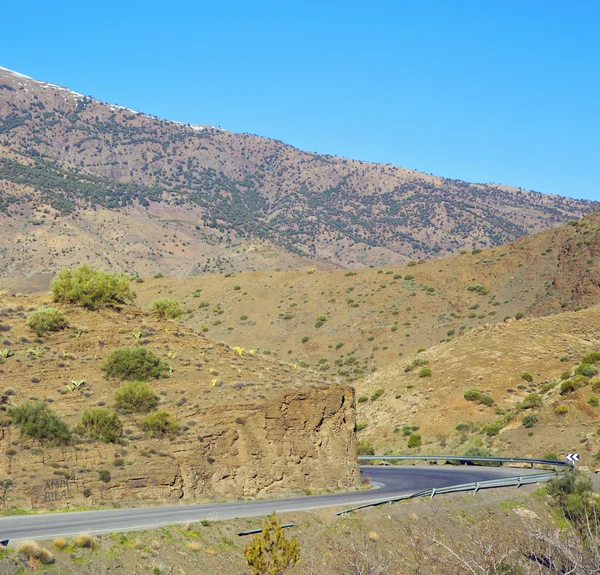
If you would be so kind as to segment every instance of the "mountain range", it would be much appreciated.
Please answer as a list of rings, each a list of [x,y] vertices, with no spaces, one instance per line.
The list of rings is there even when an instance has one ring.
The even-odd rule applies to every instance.
[[[146,277],[156,273],[181,277],[207,272],[233,272],[280,268],[353,269],[400,264],[498,245],[578,218],[597,207],[594,202],[542,194],[502,185],[466,183],[398,167],[305,152],[276,140],[214,128],[163,120],[0,68],[0,228],[3,232],[1,277],[53,274],[57,269],[82,262]]]

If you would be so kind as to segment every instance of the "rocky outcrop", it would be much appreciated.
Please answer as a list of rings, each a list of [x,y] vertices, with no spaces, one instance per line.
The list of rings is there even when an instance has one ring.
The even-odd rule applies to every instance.
[[[199,418],[207,423],[197,426],[198,434],[160,442],[155,449],[143,441],[138,449],[136,438],[131,438],[126,449],[100,443],[75,445],[70,447],[41,449],[29,444],[14,461],[9,450],[5,449],[0,471],[3,482],[2,508],[41,509],[90,506],[109,504],[148,504],[205,502],[213,500],[249,498],[298,493],[316,489],[344,489],[359,486],[360,476],[356,457],[354,392],[350,387],[334,386],[312,386],[296,391],[284,392],[265,403],[214,406]],[[5,428],[3,447],[20,441],[20,434],[15,428]]]

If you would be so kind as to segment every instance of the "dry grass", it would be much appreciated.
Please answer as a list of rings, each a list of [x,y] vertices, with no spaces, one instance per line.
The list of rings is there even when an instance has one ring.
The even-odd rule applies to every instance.
[[[75,547],[86,548],[93,548],[94,544],[94,540],[92,536],[88,534],[80,534],[74,538],[73,542]]]
[[[197,552],[201,550],[202,546],[199,542],[195,541],[191,541],[186,544],[186,548],[190,551]]]
[[[37,559],[42,563],[42,564],[47,565],[54,563],[55,561],[54,557],[51,551],[47,549],[43,548],[40,549]]]
[[[58,537],[53,540],[54,545],[57,550],[61,550],[65,548],[67,545],[67,540],[63,537]]]
[[[17,547],[17,553],[24,557],[32,557],[37,558],[41,551],[41,547],[34,541],[28,540],[20,543]]]

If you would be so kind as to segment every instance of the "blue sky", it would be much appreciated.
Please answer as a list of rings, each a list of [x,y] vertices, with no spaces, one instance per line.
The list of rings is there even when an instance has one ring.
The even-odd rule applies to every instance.
[[[575,3],[551,0],[411,0],[357,2],[350,0],[226,1],[208,3],[200,0],[144,0],[4,2],[0,65],[111,102],[165,118],[193,123],[218,125],[226,129],[275,138],[310,151],[392,164],[474,182],[499,182],[544,192],[600,200],[600,33],[600,2],[583,0]]]

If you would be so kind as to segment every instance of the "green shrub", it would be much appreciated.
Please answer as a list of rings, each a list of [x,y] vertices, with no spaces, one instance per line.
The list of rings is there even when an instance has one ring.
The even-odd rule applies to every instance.
[[[527,372],[523,372],[520,378],[528,382],[533,382],[533,377],[531,373]]]
[[[111,481],[111,476],[110,471],[109,471],[105,469],[102,469],[98,470],[99,479],[103,482],[107,483]]]
[[[359,440],[357,443],[357,455],[362,456],[375,455],[375,450],[372,444],[367,440]]]
[[[302,336],[301,342],[304,343],[308,342],[309,338],[309,336],[304,336],[303,338]]]
[[[483,426],[481,430],[487,435],[490,436],[497,436],[502,428],[502,424],[498,422],[494,422]]]
[[[413,448],[420,447],[422,444],[422,438],[420,434],[416,433],[411,433],[409,437],[408,436],[408,440],[407,444],[409,448]]]
[[[481,398],[482,394],[479,390],[475,389],[471,389],[464,392],[464,399],[468,401],[477,401]]]
[[[600,398],[599,398],[596,396],[590,396],[587,401],[588,404],[594,407],[598,407],[600,404]]]
[[[562,372],[560,376],[560,379],[564,381],[569,379],[571,378],[573,374],[572,374],[571,370],[566,370]]]
[[[181,316],[183,312],[181,305],[178,301],[168,298],[162,298],[153,301],[149,307],[149,310],[157,313],[162,318],[166,318],[175,319]]]
[[[554,452],[547,452],[541,457],[544,459],[550,460],[557,461],[559,458],[558,454]]]
[[[77,427],[77,432],[83,435],[86,435],[94,439],[100,440],[106,443],[115,443],[119,441],[122,435],[122,425],[118,416],[116,413],[110,413],[107,409],[100,407],[93,407],[85,410],[82,415],[80,424]]]
[[[95,310],[102,306],[117,306],[130,302],[135,298],[135,294],[129,289],[130,278],[122,273],[116,274],[95,270],[85,264],[77,268],[62,270],[58,278],[52,282],[51,289],[54,301],[58,301],[78,304],[90,310]]]
[[[67,425],[60,417],[48,408],[47,404],[40,402],[33,402],[25,400],[8,409],[12,422],[20,428],[22,435],[45,442],[60,444],[66,443],[70,439],[71,434]]]
[[[542,402],[541,397],[536,393],[531,393],[526,396],[521,404],[521,408],[528,409],[540,406]]]
[[[68,322],[64,314],[59,310],[53,307],[48,307],[32,312],[29,316],[28,323],[28,327],[34,331],[39,337],[49,332],[53,332],[62,330],[68,327]]]
[[[153,279],[159,279],[164,277],[164,275],[160,272],[156,273],[153,277],[155,278]]]
[[[359,403],[363,403],[368,401],[368,396],[360,396],[357,398],[357,402]]]
[[[598,369],[590,364],[582,364],[575,369],[575,375],[581,375],[585,377],[592,377],[598,374]]]
[[[582,477],[578,472],[571,472],[559,476],[549,482],[547,489],[548,494],[554,498],[558,504],[565,517],[583,529],[589,525],[590,517],[595,517],[596,510],[595,505],[592,499],[593,493],[590,479]]]
[[[429,362],[427,359],[418,357],[416,358],[415,358],[407,364],[405,366],[404,371],[406,372],[410,372],[416,367],[427,365]]]
[[[463,423],[459,423],[456,427],[455,429],[460,432],[469,432],[471,431],[471,427],[469,424]]]
[[[151,386],[143,382],[125,382],[114,392],[115,404],[118,409],[126,409],[133,412],[142,413],[147,413],[153,409],[158,403],[158,399]]]
[[[583,357],[582,361],[581,359],[581,364],[588,364],[593,365],[599,362],[600,362],[600,352],[592,352]]]
[[[153,437],[162,437],[162,436],[175,434],[179,428],[179,424],[175,418],[168,412],[164,410],[158,410],[142,418],[140,422],[140,427],[146,432]]]
[[[525,416],[524,416],[522,420],[522,424],[525,428],[529,428],[534,426],[538,421],[538,416],[535,414],[529,414]]]
[[[565,405],[560,405],[555,408],[555,414],[559,416],[565,415],[567,414],[569,410],[567,406]]]
[[[384,389],[380,388],[376,390],[375,390],[371,396],[371,401],[375,401],[381,397],[384,393]]]
[[[369,423],[362,421],[356,423],[356,431],[359,432],[367,428]]]
[[[524,313],[522,312],[517,312],[515,315],[515,319],[518,320],[522,319],[524,317]]]
[[[563,395],[570,393],[578,389],[587,385],[589,381],[589,379],[582,375],[578,375],[567,380],[562,382],[560,386],[560,394]]]
[[[478,403],[489,407],[493,405],[494,401],[492,397],[476,389],[472,389],[464,392],[464,399],[468,401],[477,401]]]
[[[419,372],[419,376],[420,378],[431,377],[432,373],[432,372],[431,368],[422,368]]]
[[[147,381],[148,379],[157,378],[161,376],[167,367],[154,353],[148,349],[143,347],[126,347],[112,351],[101,368],[108,377],[113,377],[133,381]]]

